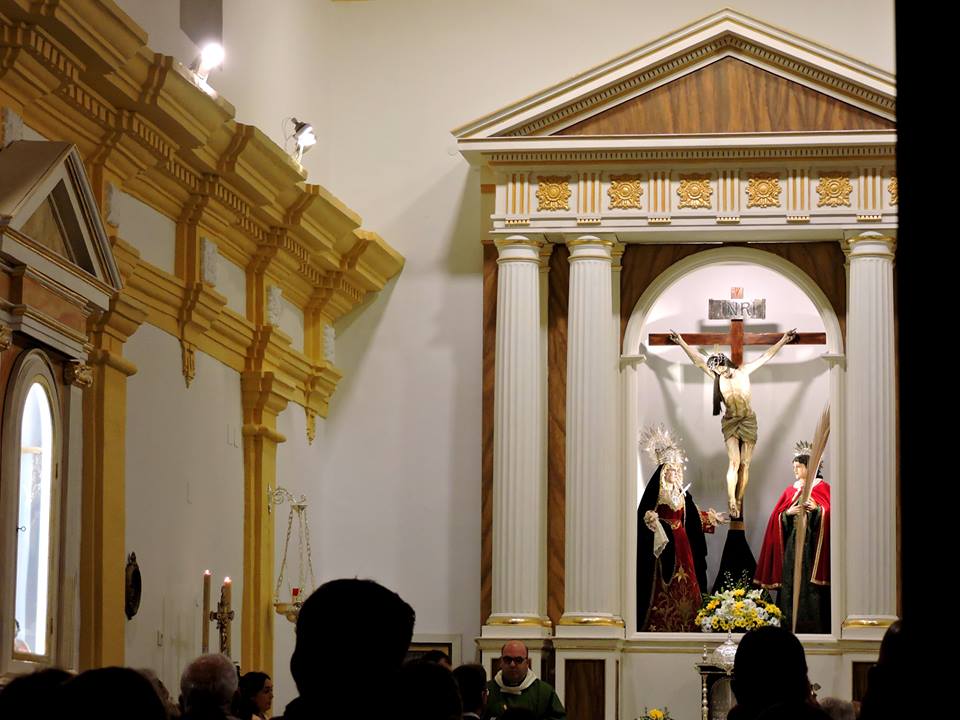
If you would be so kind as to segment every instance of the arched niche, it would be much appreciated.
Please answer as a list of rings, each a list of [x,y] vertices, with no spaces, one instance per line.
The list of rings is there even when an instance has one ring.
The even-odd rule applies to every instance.
[[[622,417],[621,428],[625,563],[623,571],[624,611],[628,639],[662,639],[670,633],[638,633],[636,611],[636,510],[640,495],[655,467],[637,448],[637,437],[644,425],[662,423],[681,435],[689,458],[686,481],[699,507],[724,510],[726,459],[719,418],[712,415],[712,382],[675,346],[647,348],[648,333],[675,330],[682,332],[724,331],[730,323],[707,320],[707,299],[729,297],[730,287],[743,287],[746,298],[767,298],[767,319],[746,323],[747,331],[781,332],[797,326],[801,331],[826,333],[826,346],[790,346],[752,376],[753,404],[759,419],[759,437],[745,502],[748,541],[757,555],[769,515],[780,494],[791,481],[791,449],[798,439],[809,439],[825,402],[831,403],[832,433],[825,460],[832,491],[834,538],[843,507],[842,492],[844,463],[842,337],[840,323],[828,298],[812,278],[790,262],[774,254],[753,248],[726,247],[697,252],[670,266],[647,287],[633,309],[623,338],[621,383]],[[721,527],[708,541],[708,589],[712,588],[727,530]],[[832,578],[833,634],[839,634],[840,572]],[[832,543],[832,567],[839,567],[839,542]],[[745,348],[746,361],[766,350]]]

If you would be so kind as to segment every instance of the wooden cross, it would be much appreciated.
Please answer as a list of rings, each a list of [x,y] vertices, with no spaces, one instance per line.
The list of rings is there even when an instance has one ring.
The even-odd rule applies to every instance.
[[[681,337],[691,346],[705,346],[716,345],[729,346],[731,350],[731,359],[739,368],[743,363],[743,346],[772,346],[781,339],[783,333],[752,333],[744,332],[743,322],[745,318],[758,319],[765,319],[765,300],[743,301],[743,288],[731,288],[731,301],[710,300],[710,319],[728,319],[730,323],[730,331],[726,333],[681,333]],[[799,334],[788,344],[819,345],[826,345],[826,334],[822,332],[816,333],[804,332]],[[670,339],[670,333],[650,333],[649,338],[649,346],[660,346],[676,344]]]

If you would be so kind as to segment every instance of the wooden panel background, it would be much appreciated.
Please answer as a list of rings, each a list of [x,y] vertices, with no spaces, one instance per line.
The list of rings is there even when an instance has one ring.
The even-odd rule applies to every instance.
[[[548,375],[547,500],[547,614],[556,626],[564,608],[565,499],[565,462],[567,311],[569,274],[568,249],[558,243],[551,254],[549,275],[547,371]],[[481,623],[490,615],[492,587],[492,522],[493,416],[496,305],[497,250],[493,245],[484,245],[483,291],[482,488]],[[838,317],[842,332],[845,338],[846,304],[845,256],[838,242],[755,244],[750,247],[775,254],[793,263],[810,276],[824,292]],[[627,245],[622,261],[621,282],[621,347],[627,323],[639,298],[654,280],[674,263],[695,253],[717,248],[717,245],[697,244],[651,245]]]
[[[808,242],[804,243],[783,243],[753,244],[748,247],[772,253],[789,261],[809,275],[825,294],[838,317],[842,335],[845,339],[846,307],[846,285],[845,256],[838,242]],[[637,303],[643,293],[658,276],[677,261],[699,252],[717,248],[716,245],[688,244],[684,245],[628,245],[623,256],[621,278],[621,348],[627,325]]]
[[[491,242],[483,245],[483,298],[482,321],[482,418],[481,422],[482,440],[481,497],[481,624],[485,623],[491,613],[492,591],[493,451],[493,431],[497,289],[497,249]]]
[[[565,682],[564,701],[567,717],[579,720],[604,720],[605,682],[604,661],[589,659],[571,659],[565,661]]]
[[[895,128],[895,123],[734,58],[723,58],[695,72],[552,134],[559,135],[596,135],[679,134],[845,130],[882,130]]]
[[[547,352],[548,402],[547,468],[548,472],[547,531],[548,550],[547,571],[547,612],[555,627],[564,610],[565,514],[565,462],[567,327],[569,277],[569,249],[564,245],[557,245],[551,253],[548,292],[548,348]]]

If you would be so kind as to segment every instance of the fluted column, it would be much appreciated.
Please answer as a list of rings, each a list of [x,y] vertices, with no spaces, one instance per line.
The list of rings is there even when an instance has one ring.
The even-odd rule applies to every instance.
[[[544,444],[545,440],[544,381],[544,363],[541,332],[541,241],[518,234],[497,241],[498,257],[497,314],[495,364],[494,421],[492,613],[483,632],[490,635],[510,626],[523,634],[545,634],[549,625],[545,611],[545,505]]]
[[[588,627],[591,634],[623,634],[619,594],[620,551],[617,497],[615,442],[613,436],[617,363],[616,344],[612,326],[612,241],[586,235],[568,241],[570,266],[568,321],[567,390],[565,609],[557,634],[582,634]]]
[[[864,232],[848,241],[849,275],[849,298],[847,332],[847,380],[850,436],[845,509],[845,531],[846,617],[843,624],[843,636],[879,637],[896,614],[896,454],[895,359],[893,288],[894,239],[873,232]]]

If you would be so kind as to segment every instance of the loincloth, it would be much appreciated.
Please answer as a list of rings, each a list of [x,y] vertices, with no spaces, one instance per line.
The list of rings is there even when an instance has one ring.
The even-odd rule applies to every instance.
[[[758,430],[758,425],[756,415],[753,411],[746,415],[736,415],[725,413],[721,420],[721,425],[724,438],[725,441],[735,437],[742,441],[755,444],[757,440]]]

